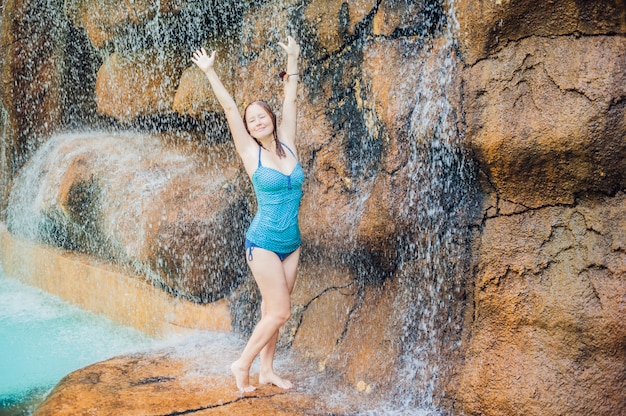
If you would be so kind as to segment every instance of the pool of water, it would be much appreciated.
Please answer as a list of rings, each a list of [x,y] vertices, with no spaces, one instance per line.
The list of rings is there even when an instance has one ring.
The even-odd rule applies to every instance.
[[[155,341],[137,330],[119,325],[105,318],[83,310],[47,293],[5,276],[0,269],[0,416],[29,415],[56,383],[68,373],[93,363],[126,353],[149,348]]]

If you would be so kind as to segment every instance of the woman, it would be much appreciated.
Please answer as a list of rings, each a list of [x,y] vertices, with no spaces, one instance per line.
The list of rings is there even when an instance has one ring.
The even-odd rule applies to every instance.
[[[298,225],[298,211],[301,197],[304,174],[298,161],[295,142],[297,109],[296,100],[297,93],[299,45],[291,36],[286,44],[279,42],[280,47],[287,53],[286,73],[280,72],[284,82],[284,99],[282,111],[282,122],[276,127],[276,116],[265,102],[257,101],[248,105],[241,116],[233,99],[221,82],[214,69],[215,51],[209,56],[203,48],[194,52],[192,60],[206,75],[217,98],[224,110],[235,146],[254,187],[258,203],[258,210],[246,234],[245,256],[262,296],[261,310],[263,315],[255,328],[240,358],[230,365],[240,393],[252,392],[255,388],[249,382],[249,371],[256,356],[260,354],[260,367],[259,382],[263,384],[273,384],[284,389],[292,388],[292,383],[274,373],[273,363],[279,329],[289,319],[291,310],[290,296],[294,286],[300,254],[300,233]]]

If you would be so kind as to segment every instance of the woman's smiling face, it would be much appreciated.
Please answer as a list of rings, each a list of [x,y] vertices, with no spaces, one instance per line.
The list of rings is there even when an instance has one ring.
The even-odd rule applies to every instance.
[[[245,115],[245,122],[248,128],[250,135],[258,140],[272,136],[274,129],[274,125],[272,119],[266,110],[258,104],[251,104],[247,109]]]

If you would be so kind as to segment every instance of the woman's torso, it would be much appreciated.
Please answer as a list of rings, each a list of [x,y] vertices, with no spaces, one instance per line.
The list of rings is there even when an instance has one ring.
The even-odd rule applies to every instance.
[[[298,222],[298,215],[300,202],[302,195],[302,186],[305,178],[303,170],[300,164],[296,159],[296,165],[290,173],[286,174],[276,169],[263,165],[261,157],[263,150],[259,147],[258,165],[251,177],[257,200],[258,206],[255,216],[246,234],[246,238],[262,248],[272,251],[286,253],[296,250],[301,244],[300,232]],[[297,158],[294,152],[284,144],[280,143],[289,151],[287,157]]]

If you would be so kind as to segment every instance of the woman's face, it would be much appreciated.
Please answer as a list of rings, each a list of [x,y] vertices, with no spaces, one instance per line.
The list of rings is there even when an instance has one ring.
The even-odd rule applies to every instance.
[[[271,117],[264,108],[257,104],[251,104],[247,109],[245,116],[245,121],[251,136],[259,140],[269,137],[273,137],[274,126]]]

